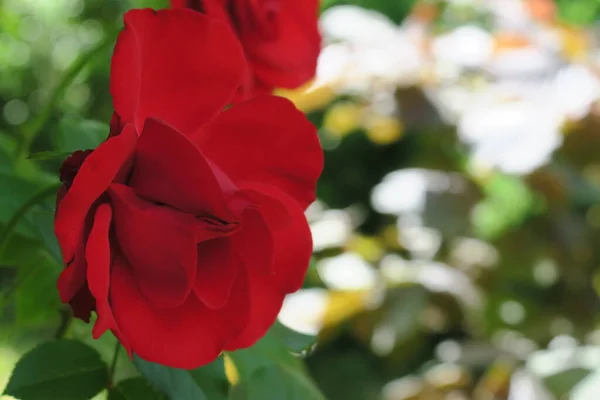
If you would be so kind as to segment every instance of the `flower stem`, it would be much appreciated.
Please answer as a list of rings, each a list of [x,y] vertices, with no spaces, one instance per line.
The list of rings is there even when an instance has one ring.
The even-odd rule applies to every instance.
[[[113,356],[110,367],[109,372],[109,386],[113,386],[114,376],[116,371],[116,367],[119,355],[121,349],[121,345],[118,339],[116,339],[116,344],[114,350]]]
[[[61,317],[61,322],[55,334],[55,339],[63,339],[68,332],[70,327],[73,320],[73,316],[70,309],[61,309],[59,310]]]

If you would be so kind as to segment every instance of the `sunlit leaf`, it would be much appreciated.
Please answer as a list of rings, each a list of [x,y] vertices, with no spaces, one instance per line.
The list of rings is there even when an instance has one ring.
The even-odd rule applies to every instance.
[[[596,399],[600,390],[600,369],[597,369],[576,384],[571,391],[570,396],[570,400],[591,400]]]
[[[531,213],[535,205],[535,196],[520,178],[496,174],[484,185],[483,189],[486,197],[483,201],[476,206],[472,215],[472,221],[476,232],[483,237],[488,238],[495,238],[507,230],[517,226],[524,221],[527,216]]]
[[[281,342],[289,350],[296,353],[301,353],[311,348],[315,344],[316,338],[315,336],[301,333],[289,328],[278,321],[277,320],[271,329],[271,331]]]
[[[580,368],[573,368],[545,377],[543,381],[547,389],[558,398],[561,398],[570,394],[575,386],[585,379],[592,372],[588,369]]]

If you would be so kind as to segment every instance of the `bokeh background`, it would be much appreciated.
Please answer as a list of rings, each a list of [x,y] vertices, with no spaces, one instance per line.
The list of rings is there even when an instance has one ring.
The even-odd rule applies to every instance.
[[[287,299],[279,320],[300,331],[318,335],[317,346],[306,356],[309,369],[322,391],[330,400],[524,400],[600,400],[600,53],[600,0],[323,0],[321,22],[324,44],[315,81],[300,90],[278,92],[294,101],[318,127],[327,160],[318,191],[319,200],[308,211],[316,252],[303,289]],[[105,133],[112,110],[108,90],[109,58],[122,13],[132,7],[164,7],[166,0],[0,0],[0,225],[4,223],[41,182],[51,182],[60,161],[42,158],[43,152],[87,147]],[[66,320],[53,284],[61,268],[45,250],[21,252],[15,240],[0,259],[0,389],[21,353],[42,339],[51,338]],[[27,240],[29,230],[51,222],[51,207],[32,216],[18,234]],[[32,143],[38,155],[36,162],[10,160],[23,141]],[[75,322],[71,335],[92,342],[87,325]],[[94,343],[110,357],[114,342],[105,337]],[[124,357],[118,372],[123,376],[135,373]],[[93,58],[81,69],[78,61]]]

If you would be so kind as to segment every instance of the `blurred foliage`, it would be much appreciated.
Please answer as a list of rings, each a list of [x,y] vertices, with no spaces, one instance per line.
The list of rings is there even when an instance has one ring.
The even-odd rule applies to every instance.
[[[364,66],[357,61],[356,69],[348,73],[347,81],[332,80],[299,93],[285,93],[318,125],[327,160],[319,188],[319,202],[310,213],[316,245],[315,269],[307,278],[307,288],[284,308],[283,321],[319,331],[319,343],[308,359],[310,368],[328,398],[349,400],[460,399],[534,399],[547,400],[569,398],[591,400],[600,397],[598,321],[600,197],[600,142],[597,107],[582,120],[563,125],[564,139],[549,161],[525,173],[506,173],[477,164],[455,123],[450,123],[433,99],[438,81],[414,84],[387,82],[383,70],[371,69],[372,81],[356,71]],[[392,22],[402,21],[413,4],[420,6],[409,17],[427,21],[433,17],[431,32],[442,34],[468,23],[492,32],[488,16],[475,9],[427,8],[440,2],[424,0],[417,2],[344,2],[384,13]],[[581,28],[594,32],[598,1],[556,1],[557,31],[565,33],[568,57],[580,57]],[[346,11],[357,32],[386,31],[387,25],[374,21],[370,29],[359,25],[364,21]],[[473,70],[467,70],[456,85],[485,89]],[[529,5],[546,24],[548,2],[531,0]],[[348,42],[368,55],[368,46],[378,45],[358,36]],[[386,107],[388,96],[393,91],[396,105]],[[353,36],[338,26],[340,36]],[[428,49],[435,45],[427,38],[424,47]],[[339,3],[324,1],[325,8]],[[489,126],[501,123],[490,119]],[[502,45],[498,34],[495,45]]]
[[[588,24],[596,22],[597,18],[600,13],[600,1],[594,0],[558,0],[556,1],[558,8],[560,17],[567,22],[578,24]]]
[[[323,10],[336,5],[354,5],[369,9],[375,10],[389,17],[396,22],[400,22],[408,15],[416,1],[417,0],[388,1],[386,0],[324,0],[321,2]]]

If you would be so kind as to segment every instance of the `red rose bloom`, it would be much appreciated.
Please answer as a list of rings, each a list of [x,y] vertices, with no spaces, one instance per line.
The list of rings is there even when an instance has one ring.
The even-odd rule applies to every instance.
[[[244,48],[250,70],[240,93],[241,98],[255,95],[259,93],[269,93],[275,88],[293,89],[305,84],[314,77],[321,44],[321,39],[318,28],[318,0],[170,0],[173,8],[187,7],[206,14],[211,17],[227,21],[231,24]]]
[[[288,100],[272,96],[261,96],[222,111],[234,94],[243,76],[243,54],[233,34],[225,25],[188,10],[132,10],[125,15],[125,27],[118,40],[112,62],[111,87],[115,109],[109,138],[93,151],[76,152],[64,162],[60,177],[65,184],[58,197],[55,228],[66,266],[57,283],[62,301],[70,303],[76,316],[88,321],[92,310],[98,314],[92,334],[96,338],[111,329],[128,351],[150,361],[178,368],[194,368],[213,361],[221,352],[250,346],[261,337],[275,320],[285,295],[301,287],[312,250],[311,236],[303,211],[315,199],[315,185],[324,163],[315,128]]]

